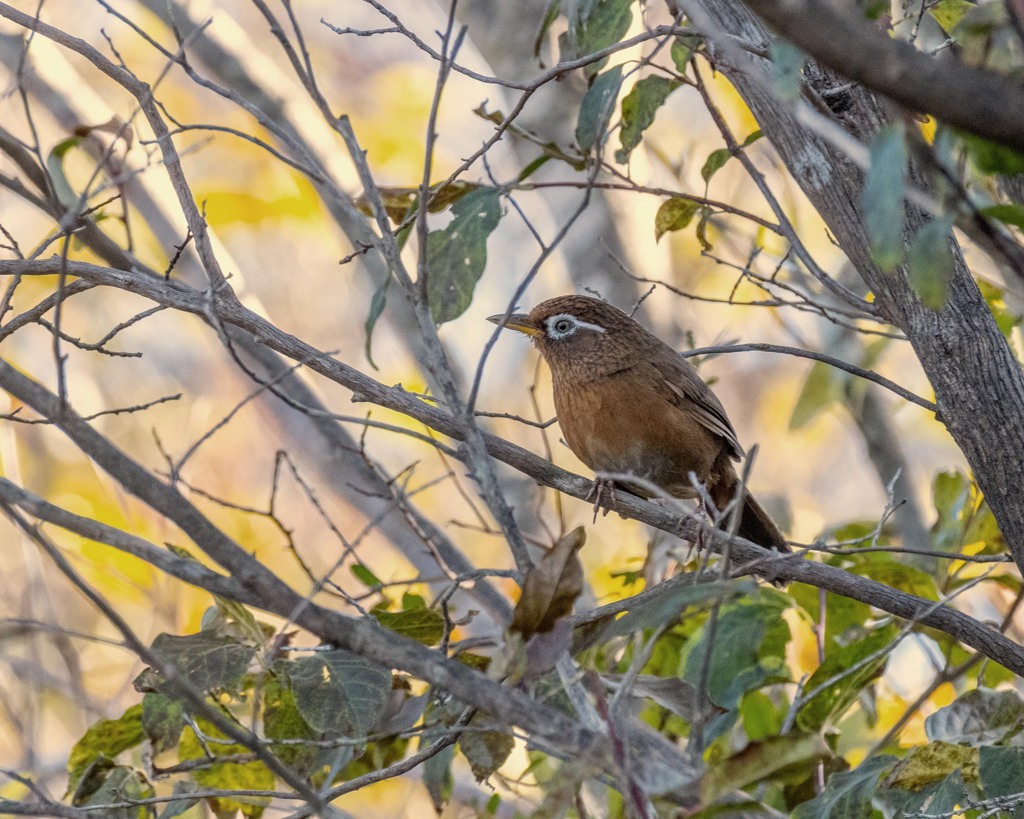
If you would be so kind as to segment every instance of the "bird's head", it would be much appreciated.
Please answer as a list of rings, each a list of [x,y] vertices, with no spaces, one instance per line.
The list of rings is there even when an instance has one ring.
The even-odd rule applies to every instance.
[[[505,327],[529,335],[550,366],[556,369],[578,365],[587,368],[596,374],[603,370],[619,368],[631,358],[647,349],[652,336],[640,325],[616,307],[592,297],[571,295],[557,297],[540,303],[528,313],[512,313],[506,320],[504,315],[489,316],[487,320]]]

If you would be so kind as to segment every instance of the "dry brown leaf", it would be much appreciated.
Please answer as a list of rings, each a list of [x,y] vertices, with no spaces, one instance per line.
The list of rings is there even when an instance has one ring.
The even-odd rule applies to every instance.
[[[558,620],[571,612],[576,599],[581,594],[583,587],[583,570],[577,554],[584,544],[586,538],[585,531],[581,525],[563,537],[527,574],[523,584],[522,594],[516,606],[510,630],[519,632],[526,641],[535,633],[551,631]]]

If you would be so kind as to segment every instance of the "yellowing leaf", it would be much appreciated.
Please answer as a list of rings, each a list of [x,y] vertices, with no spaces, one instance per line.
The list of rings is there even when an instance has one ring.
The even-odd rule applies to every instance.
[[[273,790],[275,779],[274,775],[260,760],[245,763],[223,762],[198,767],[191,775],[203,786],[210,789],[251,790]],[[251,750],[229,739],[215,727],[201,718],[197,718],[196,723],[207,739],[202,744],[191,726],[185,728],[178,746],[178,753],[182,762],[206,758],[206,747],[217,757],[226,757],[241,754],[251,754]],[[255,796],[238,796],[230,799],[224,798],[209,799],[210,806],[217,814],[238,811],[252,819],[259,819],[270,798]]]
[[[968,11],[975,8],[975,4],[966,0],[941,0],[936,4],[928,9],[931,15],[947,34],[952,32]]]
[[[665,201],[659,208],[655,217],[655,236],[657,242],[661,237],[666,232],[681,230],[688,226],[701,206],[695,201],[678,197],[674,197]]]
[[[129,708],[117,719],[109,719],[99,720],[91,726],[72,748],[67,767],[69,776],[68,793],[73,792],[79,780],[91,764],[100,757],[112,760],[123,751],[141,743],[145,737],[142,725],[142,703]]]
[[[977,782],[978,774],[978,748],[941,741],[935,741],[917,749],[907,758],[898,764],[885,781],[885,785],[889,787],[917,791],[930,784],[941,781],[955,771],[960,770],[965,782]]]

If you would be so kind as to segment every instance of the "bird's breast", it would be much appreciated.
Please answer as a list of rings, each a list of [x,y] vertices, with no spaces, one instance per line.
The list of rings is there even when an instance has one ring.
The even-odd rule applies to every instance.
[[[688,474],[692,471],[703,479],[722,446],[721,441],[655,391],[615,376],[585,383],[555,384],[555,405],[564,438],[571,450],[590,468],[599,472],[628,473],[652,482],[677,495],[686,494],[690,486]]]

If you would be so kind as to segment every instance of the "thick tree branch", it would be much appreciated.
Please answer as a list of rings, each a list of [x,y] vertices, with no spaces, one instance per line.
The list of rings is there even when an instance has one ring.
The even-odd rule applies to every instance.
[[[820,0],[742,0],[746,5],[784,37],[833,70],[899,102],[911,110],[932,115],[945,123],[1024,152],[1024,86],[1008,77],[925,54],[907,42],[891,37],[864,17],[856,6],[848,7]]]

